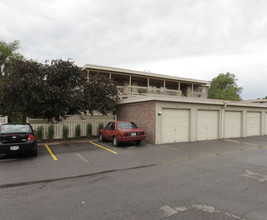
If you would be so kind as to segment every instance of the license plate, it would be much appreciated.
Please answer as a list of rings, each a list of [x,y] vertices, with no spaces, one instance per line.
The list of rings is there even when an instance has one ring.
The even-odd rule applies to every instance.
[[[131,136],[136,136],[136,133],[131,133]]]
[[[10,150],[15,151],[15,150],[19,150],[19,146],[12,146],[11,145]]]

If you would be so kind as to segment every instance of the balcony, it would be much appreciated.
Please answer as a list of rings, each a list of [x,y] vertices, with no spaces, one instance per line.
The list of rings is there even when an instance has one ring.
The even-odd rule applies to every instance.
[[[117,86],[119,93],[120,98],[125,98],[131,96],[141,95],[152,94],[168,95],[177,96],[184,96],[181,90],[174,90],[163,88],[150,87],[136,86],[126,86],[128,87],[121,86]]]
[[[147,72],[143,72],[123,69],[117,68],[107,67],[92,65],[87,65],[83,68],[86,69],[87,79],[90,80],[90,77],[96,75],[102,75],[103,77],[107,77],[113,80],[117,86],[120,99],[121,98],[126,98],[130,96],[146,95],[151,94],[166,95],[170,96],[202,98],[207,98],[208,92],[209,83],[207,81],[176,77],[174,76],[168,76]]]

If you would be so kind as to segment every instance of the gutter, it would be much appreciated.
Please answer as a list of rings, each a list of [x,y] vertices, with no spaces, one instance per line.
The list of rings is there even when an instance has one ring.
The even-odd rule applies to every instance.
[[[119,105],[125,104],[136,103],[154,101],[168,102],[185,103],[199,104],[214,105],[226,107],[228,106],[245,107],[263,108],[267,108],[267,104],[259,103],[247,103],[240,101],[228,101],[224,100],[206,99],[197,98],[183,97],[160,96],[145,96],[137,97],[136,95],[136,97],[118,100],[117,103]]]

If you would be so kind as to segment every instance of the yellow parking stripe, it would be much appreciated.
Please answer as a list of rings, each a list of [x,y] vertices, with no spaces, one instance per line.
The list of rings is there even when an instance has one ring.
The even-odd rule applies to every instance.
[[[50,154],[54,160],[59,160],[57,158],[52,151],[48,146],[49,145],[45,145],[45,146]]]
[[[118,154],[118,153],[107,148],[97,144],[91,141],[88,142],[94,145],[104,149],[111,152],[111,153]]]

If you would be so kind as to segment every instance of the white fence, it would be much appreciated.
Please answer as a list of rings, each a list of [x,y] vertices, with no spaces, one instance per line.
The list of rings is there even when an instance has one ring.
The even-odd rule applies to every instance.
[[[6,116],[4,117],[0,117],[0,125],[6,123],[8,123],[8,117]]]
[[[116,116],[112,115],[102,116],[99,115],[95,116],[72,116],[57,123],[53,123],[54,126],[54,139],[62,139],[63,137],[63,126],[67,126],[69,129],[68,137],[74,137],[75,135],[75,127],[80,124],[81,132],[81,137],[83,136],[87,136],[87,125],[90,123],[92,126],[92,136],[97,136],[98,134],[99,125],[101,124],[105,127],[108,122],[114,120],[118,119],[117,118]],[[27,118],[27,122],[31,124],[33,128],[33,129],[37,129],[39,127],[43,127],[43,139],[48,139],[48,128],[52,123],[49,123],[45,120],[39,119]]]

